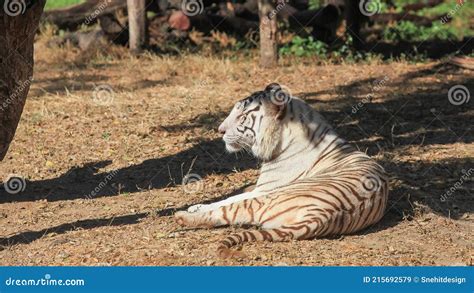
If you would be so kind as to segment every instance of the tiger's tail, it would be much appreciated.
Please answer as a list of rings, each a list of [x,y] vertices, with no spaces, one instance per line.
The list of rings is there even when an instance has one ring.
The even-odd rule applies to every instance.
[[[222,258],[228,258],[232,257],[245,256],[241,251],[232,250],[231,248],[242,244],[247,242],[262,241],[281,242],[288,241],[293,238],[280,230],[282,229],[269,229],[267,230],[255,230],[245,231],[233,234],[227,237],[219,243],[217,250],[217,255]]]
[[[258,230],[242,231],[244,232],[235,233],[227,237],[219,243],[217,250],[217,255],[223,258],[236,257],[245,255],[241,252],[230,249],[247,242],[263,241],[278,242],[285,242],[298,239],[298,240],[312,238],[320,226],[320,222],[315,221],[308,224],[291,226],[284,226],[280,228]]]

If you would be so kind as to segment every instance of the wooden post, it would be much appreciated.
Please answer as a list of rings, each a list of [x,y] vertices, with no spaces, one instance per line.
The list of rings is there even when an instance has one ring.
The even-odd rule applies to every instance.
[[[278,62],[277,33],[277,19],[275,5],[273,0],[258,0],[258,4],[260,23],[260,65],[263,67],[268,68],[276,66]]]
[[[128,17],[129,27],[129,44],[130,50],[134,53],[139,53],[144,47],[146,43],[146,9],[145,0],[127,0]]]
[[[41,16],[46,0],[32,1],[10,1],[6,0],[1,2],[0,13],[0,105],[0,162],[4,158],[12,141],[21,116],[27,95],[31,84],[33,71],[33,48],[34,38],[38,28]]]

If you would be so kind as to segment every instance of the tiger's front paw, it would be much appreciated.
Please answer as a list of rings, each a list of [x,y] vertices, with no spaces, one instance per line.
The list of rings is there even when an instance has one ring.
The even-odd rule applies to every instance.
[[[178,225],[185,227],[196,228],[208,228],[213,227],[212,222],[209,218],[205,217],[205,214],[201,213],[191,213],[183,211],[179,211],[174,214],[174,217]]]
[[[190,226],[191,223],[190,218],[190,214],[187,212],[181,211],[179,211],[174,214],[174,217],[178,225],[183,226]]]

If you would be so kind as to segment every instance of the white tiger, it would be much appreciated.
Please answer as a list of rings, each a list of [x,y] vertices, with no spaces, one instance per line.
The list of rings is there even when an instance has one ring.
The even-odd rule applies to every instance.
[[[261,171],[255,189],[209,205],[196,205],[189,208],[187,212],[176,212],[175,217],[179,225],[198,227],[211,227],[225,225],[248,224],[261,227],[261,230],[246,231],[231,235],[221,242],[217,250],[220,256],[227,257],[236,254],[230,247],[249,241],[286,241],[292,239],[309,239],[329,235],[353,233],[379,221],[383,216],[388,196],[388,182],[386,174],[382,167],[364,153],[359,151],[338,136],[321,115],[302,100],[288,95],[279,85],[274,83],[267,86],[264,91],[257,92],[243,100],[237,102],[229,115],[219,127],[219,132],[224,134],[223,139],[229,152],[235,152],[245,149],[251,152],[262,161]]]

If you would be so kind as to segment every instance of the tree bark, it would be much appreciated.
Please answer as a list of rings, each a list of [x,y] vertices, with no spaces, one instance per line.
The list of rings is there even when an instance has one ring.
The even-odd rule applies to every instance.
[[[128,13],[129,29],[129,42],[130,50],[135,53],[139,53],[144,47],[146,43],[146,9],[145,0],[127,0]]]
[[[0,10],[0,122],[0,162],[4,158],[12,141],[21,116],[27,95],[31,84],[33,71],[33,48],[34,38],[38,28],[41,16],[46,0],[17,1],[3,0]]]
[[[277,39],[277,12],[275,8],[274,2],[271,0],[259,0],[258,3],[260,22],[260,65],[265,68],[268,68],[276,66],[278,62]]]

